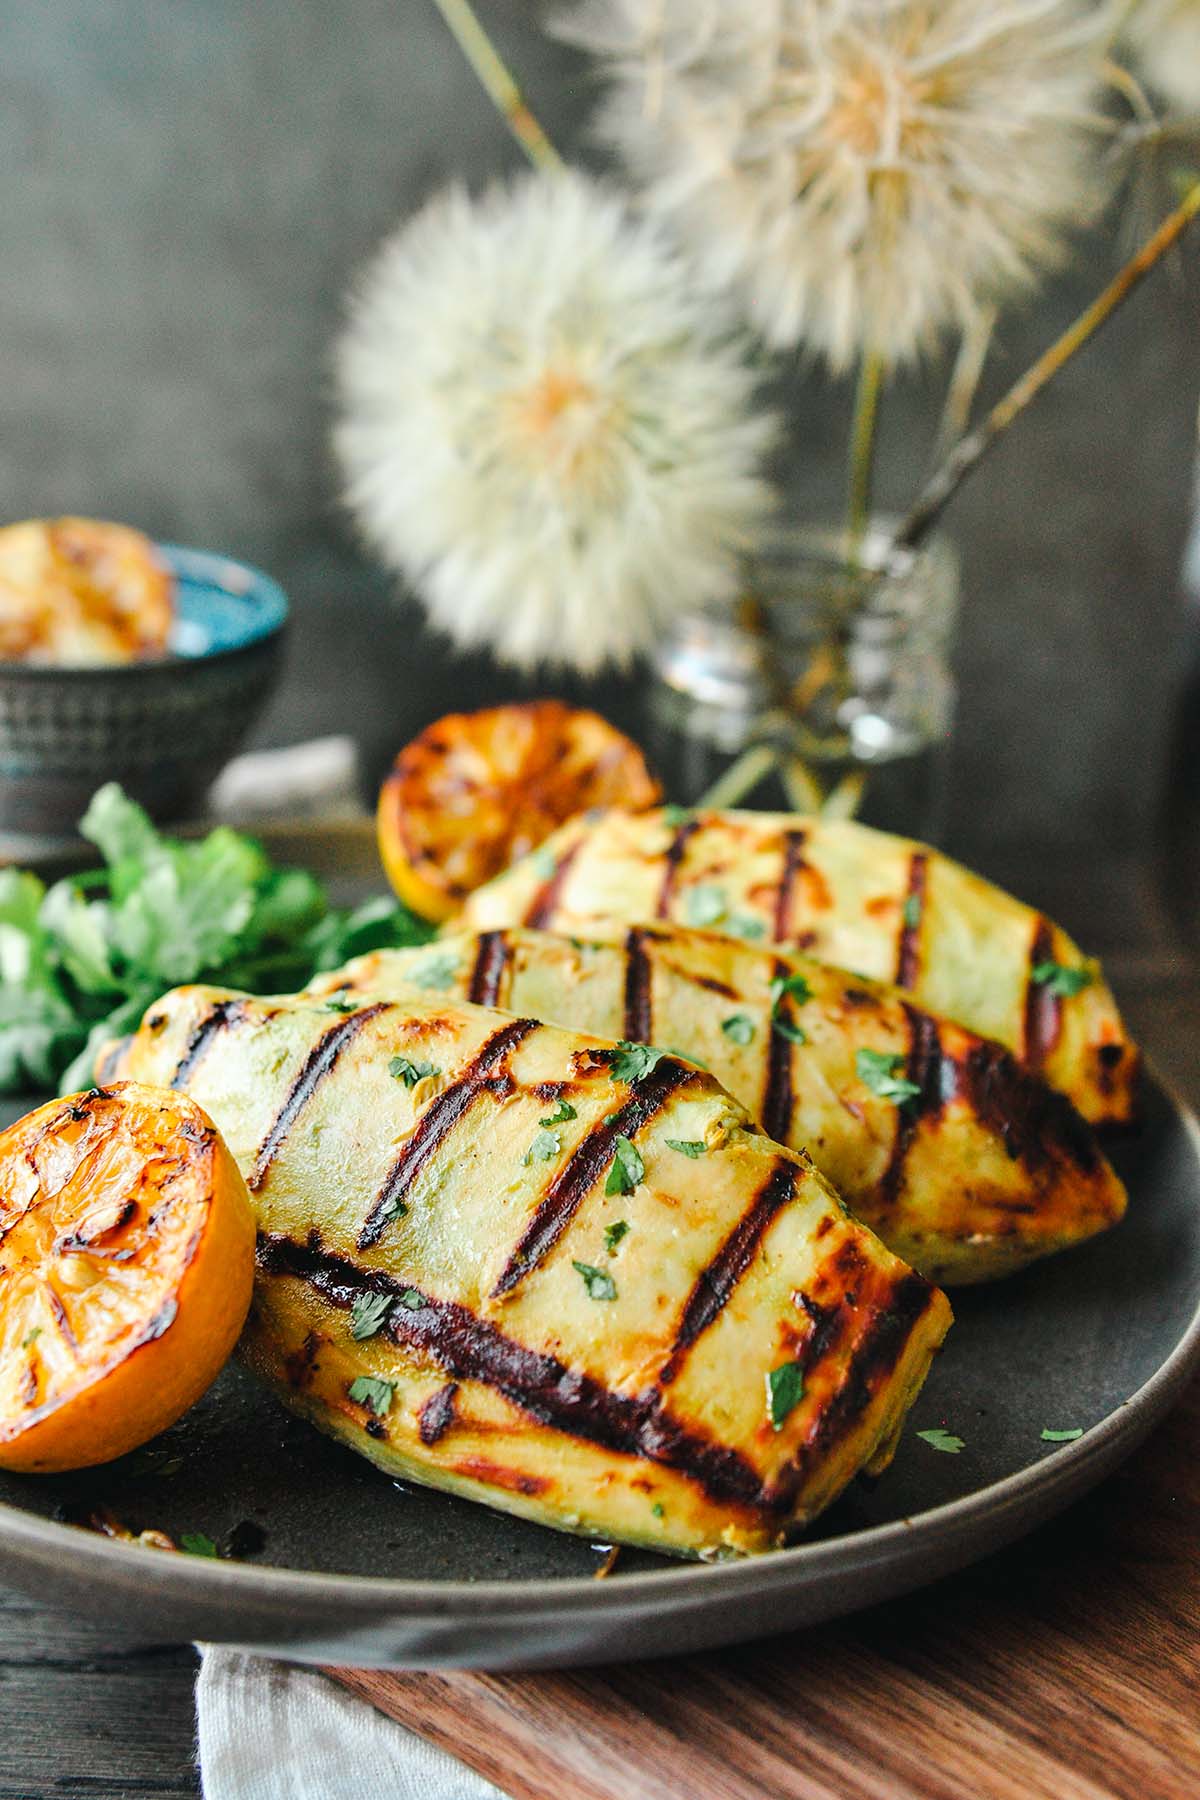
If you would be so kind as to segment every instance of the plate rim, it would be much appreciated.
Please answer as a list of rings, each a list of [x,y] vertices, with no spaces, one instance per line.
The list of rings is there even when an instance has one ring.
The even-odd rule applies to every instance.
[[[1200,1364],[1200,1291],[1190,1318],[1169,1354],[1139,1388],[1075,1442],[969,1493],[897,1520],[737,1561],[709,1563],[682,1560],[670,1567],[626,1574],[615,1581],[597,1581],[594,1574],[514,1580],[440,1581],[311,1570],[154,1552],[155,1585],[164,1599],[186,1605],[189,1600],[224,1600],[271,1605],[331,1602],[404,1612],[411,1618],[437,1619],[465,1607],[481,1620],[537,1615],[567,1607],[598,1619],[659,1600],[751,1598],[765,1586],[788,1585],[787,1574],[803,1570],[816,1579],[851,1555],[859,1566],[888,1566],[897,1546],[958,1535],[1037,1501],[1034,1523],[1052,1515],[1056,1498],[1068,1503],[1111,1470],[1164,1415]],[[38,1561],[59,1551],[81,1573],[130,1572],[129,1546],[0,1501],[0,1570],[7,1561]],[[1190,1142],[1200,1176],[1200,1116],[1148,1058],[1144,1069],[1167,1100]],[[1002,1541],[994,1538],[981,1543],[981,1556]]]

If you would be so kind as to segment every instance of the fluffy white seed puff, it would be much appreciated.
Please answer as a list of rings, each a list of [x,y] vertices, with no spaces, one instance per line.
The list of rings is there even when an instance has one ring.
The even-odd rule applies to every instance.
[[[657,223],[634,219],[619,196],[573,172],[530,176],[474,199],[455,189],[435,199],[386,244],[361,285],[336,360],[342,413],[334,435],[351,506],[372,545],[418,591],[433,621],[462,646],[487,646],[509,664],[568,665],[588,673],[648,646],[672,612],[734,593],[738,559],[771,501],[758,466],[775,433],[774,421],[755,404],[756,383],[728,302],[713,295]]]
[[[600,125],[644,188],[648,206],[682,231],[717,279],[738,284],[754,324],[775,348],[809,344],[839,371],[869,346],[891,363],[913,358],[946,326],[966,324],[976,308],[1024,285],[1060,252],[1060,230],[1090,209],[1098,195],[1087,126],[1097,78],[1105,8],[1087,0],[583,0],[556,20],[557,31],[601,56],[614,83]]]
[[[1141,71],[1175,110],[1187,114],[1200,113],[1200,0],[1140,0],[1127,20],[1125,38]]]

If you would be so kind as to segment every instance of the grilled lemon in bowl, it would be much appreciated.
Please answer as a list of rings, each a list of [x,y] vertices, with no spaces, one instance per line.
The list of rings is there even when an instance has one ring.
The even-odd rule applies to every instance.
[[[153,542],[128,527],[92,519],[32,520],[0,529],[0,830],[14,859],[25,860],[77,837],[76,824],[98,786],[115,779],[157,819],[180,819],[191,814],[268,699],[280,669],[288,603],[281,589],[265,573],[219,554]]]

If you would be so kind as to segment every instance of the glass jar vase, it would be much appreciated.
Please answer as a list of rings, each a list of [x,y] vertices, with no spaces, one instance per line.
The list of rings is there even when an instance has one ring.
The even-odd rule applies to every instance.
[[[895,549],[891,520],[874,519],[852,555],[844,530],[821,526],[778,529],[746,565],[741,598],[734,607],[683,615],[656,651],[649,701],[651,743],[672,795],[690,804],[708,795],[714,803],[829,810],[908,835],[937,836],[944,778],[944,751],[952,728],[955,688],[949,660],[957,613],[959,574],[957,558],[947,539],[935,537],[916,551]]]

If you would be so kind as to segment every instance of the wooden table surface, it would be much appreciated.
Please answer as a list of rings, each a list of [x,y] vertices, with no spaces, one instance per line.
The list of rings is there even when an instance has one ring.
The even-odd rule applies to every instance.
[[[1192,1800],[1200,1793],[1200,1471],[1194,1454],[1200,1411],[1198,1388],[1127,1466],[1063,1517],[984,1563],[913,1596],[807,1634],[680,1662],[555,1676],[391,1678],[388,1705],[504,1779],[521,1800],[783,1800]],[[186,1645],[144,1648],[0,1590],[0,1800],[96,1795],[171,1800],[200,1791],[192,1759],[194,1653]],[[994,872],[1060,918],[1106,959],[1132,1026],[1160,1066],[1195,1103],[1200,1101],[1200,974],[1182,957],[1146,871],[1132,865],[1083,870],[1034,858]],[[521,1752],[530,1716],[540,1720],[537,1757]],[[772,1742],[780,1702],[792,1722],[786,1743]],[[643,1775],[625,1752],[636,1736]]]

